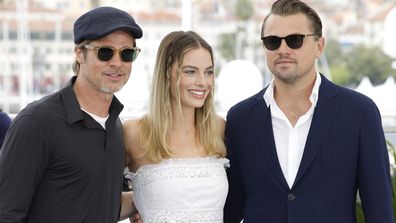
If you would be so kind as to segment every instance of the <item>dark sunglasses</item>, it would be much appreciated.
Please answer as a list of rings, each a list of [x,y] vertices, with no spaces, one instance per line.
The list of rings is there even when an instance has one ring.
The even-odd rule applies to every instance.
[[[261,37],[265,47],[269,50],[275,50],[279,48],[281,44],[282,39],[284,39],[285,40],[288,47],[292,49],[297,49],[301,47],[303,43],[304,37],[309,36],[317,36],[317,34],[309,34],[305,35],[301,34],[293,34],[285,37],[271,36]]]
[[[84,48],[94,50],[96,51],[96,56],[98,60],[103,61],[108,61],[112,59],[115,52],[119,54],[122,61],[125,62],[133,62],[137,57],[141,49],[137,47],[130,48],[126,47],[125,48],[117,49],[114,48],[109,46],[97,47],[92,46],[88,44],[84,44]]]

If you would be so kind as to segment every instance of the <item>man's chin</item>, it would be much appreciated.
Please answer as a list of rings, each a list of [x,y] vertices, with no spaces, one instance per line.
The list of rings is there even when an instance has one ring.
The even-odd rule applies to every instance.
[[[122,86],[112,87],[107,87],[103,86],[100,90],[101,90],[101,92],[109,94],[113,94],[120,91],[122,89],[123,85]]]

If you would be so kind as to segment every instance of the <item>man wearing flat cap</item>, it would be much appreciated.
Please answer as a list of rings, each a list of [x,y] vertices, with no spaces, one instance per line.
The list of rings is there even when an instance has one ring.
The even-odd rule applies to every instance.
[[[74,24],[75,60],[73,64],[75,75],[65,88],[30,104],[16,116],[9,130],[9,134],[0,153],[0,223],[12,222],[41,223],[59,222],[76,223],[115,223],[119,217],[125,155],[121,123],[119,116],[123,106],[113,94],[122,88],[129,79],[133,62],[140,51],[135,40],[142,37],[142,30],[128,13],[112,7],[98,7],[80,16]]]

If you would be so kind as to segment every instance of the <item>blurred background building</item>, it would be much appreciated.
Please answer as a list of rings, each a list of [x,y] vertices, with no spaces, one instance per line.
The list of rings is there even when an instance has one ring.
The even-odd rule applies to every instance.
[[[97,6],[113,6],[129,12],[143,28],[144,36],[136,42],[143,51],[134,63],[130,80],[123,90],[116,94],[125,105],[122,117],[138,116],[146,112],[148,95],[157,48],[162,38],[168,33],[175,30],[194,30],[203,36],[214,47],[217,78],[217,92],[216,102],[220,113],[224,115],[230,105],[263,87],[272,79],[266,65],[260,35],[261,24],[273,1],[269,0],[94,0],[0,0],[0,108],[11,114],[15,114],[32,101],[59,89],[72,77],[71,65],[73,58],[73,22],[83,13]],[[359,91],[368,95],[376,101],[385,118],[386,128],[396,128],[396,109],[391,94],[367,93],[373,89],[384,84],[386,79],[389,87],[396,76],[396,41],[394,41],[396,29],[396,0],[305,0],[317,10],[324,23],[324,34],[328,44],[324,55],[319,60],[320,71],[339,84],[355,89],[360,86]],[[360,83],[366,76],[372,88],[362,88]],[[239,64],[236,69],[225,69]],[[239,96],[231,97],[236,91]]]

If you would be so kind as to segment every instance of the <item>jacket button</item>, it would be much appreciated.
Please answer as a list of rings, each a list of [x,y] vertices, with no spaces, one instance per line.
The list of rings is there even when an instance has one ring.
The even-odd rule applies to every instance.
[[[295,200],[295,198],[296,198],[294,194],[290,193],[289,195],[288,193],[288,198],[287,196],[288,200],[293,201],[291,200]]]

